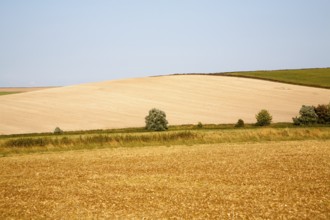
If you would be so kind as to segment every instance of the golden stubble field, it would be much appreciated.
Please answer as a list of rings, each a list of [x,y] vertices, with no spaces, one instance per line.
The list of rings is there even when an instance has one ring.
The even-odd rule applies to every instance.
[[[0,158],[0,218],[25,219],[29,218],[43,219],[47,218],[62,219],[103,218],[145,218],[156,219],[160,218],[207,219],[238,219],[242,218],[258,219],[330,219],[330,140],[324,141],[293,141],[183,146],[122,148],[21,155]]]
[[[260,80],[232,77],[189,75],[150,77],[121,80],[116,80],[55,88],[10,95],[0,96],[0,119],[1,123],[0,134],[8,134],[46,132],[53,132],[58,125],[63,131],[136,127],[141,127],[145,125],[144,119],[151,108],[158,108],[166,112],[168,121],[171,125],[196,124],[200,121],[204,124],[215,124],[236,123],[239,118],[243,119],[246,123],[254,123],[256,114],[262,109],[266,109],[272,114],[274,122],[292,122],[292,117],[297,116],[302,105],[309,105],[328,104],[330,100],[330,90],[278,83]]]

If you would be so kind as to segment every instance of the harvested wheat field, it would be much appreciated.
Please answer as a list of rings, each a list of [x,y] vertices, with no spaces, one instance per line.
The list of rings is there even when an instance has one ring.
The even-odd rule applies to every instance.
[[[173,125],[184,124],[196,124],[197,122],[218,124],[223,123],[234,123],[240,118],[249,123],[255,122],[255,114],[262,109],[267,109],[273,116],[273,122],[288,122],[298,113],[302,104],[308,105],[327,104],[330,100],[330,90],[278,83],[259,80],[231,77],[191,75],[153,77],[111,81],[78,85],[10,95],[0,97],[0,119],[1,123],[0,134],[47,132],[52,132],[58,126],[65,131],[72,130],[104,129],[113,128],[138,127],[144,126],[144,118],[150,109],[155,107],[161,109],[167,113],[169,123]]]
[[[147,218],[222,219],[330,219],[330,213],[330,141],[296,141],[253,143],[158,147],[124,148],[63,152],[6,157],[0,159],[0,218],[72,219],[85,218]]]

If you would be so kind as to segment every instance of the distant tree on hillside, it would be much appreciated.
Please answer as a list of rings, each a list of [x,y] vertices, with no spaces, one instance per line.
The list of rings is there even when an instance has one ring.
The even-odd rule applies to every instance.
[[[63,130],[62,130],[58,127],[55,128],[53,133],[56,134],[63,134]]]
[[[319,105],[316,107],[314,107],[315,112],[317,115],[318,116],[317,123],[322,124],[330,124],[330,103],[327,105]]]
[[[243,120],[241,119],[239,119],[235,125],[235,127],[244,127],[244,125],[245,125]]]
[[[150,110],[148,115],[145,118],[146,128],[147,130],[158,131],[163,131],[168,129],[167,124],[168,126],[168,121],[166,120],[166,116],[165,112],[155,108],[154,108]]]
[[[264,109],[262,110],[256,115],[256,119],[257,119],[256,125],[261,126],[271,125],[270,124],[272,120],[272,117],[267,110]]]
[[[318,119],[318,115],[317,115],[313,106],[307,106],[303,105],[300,110],[299,112],[300,116],[298,117],[294,117],[293,119],[293,123],[296,125],[306,125],[313,124],[317,123]]]
[[[197,127],[198,128],[200,129],[203,128],[203,124],[200,122],[198,122]]]

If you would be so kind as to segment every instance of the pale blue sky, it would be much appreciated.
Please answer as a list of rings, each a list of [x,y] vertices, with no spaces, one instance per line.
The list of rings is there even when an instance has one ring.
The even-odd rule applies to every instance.
[[[177,73],[214,72],[294,68],[330,67],[330,0],[324,0],[165,0],[75,0],[58,0],[54,1],[40,0],[0,0],[0,86],[39,86],[66,85],[115,79]]]

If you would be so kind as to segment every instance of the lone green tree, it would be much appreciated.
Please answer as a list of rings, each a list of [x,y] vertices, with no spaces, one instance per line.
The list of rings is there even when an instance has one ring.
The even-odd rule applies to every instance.
[[[166,119],[166,115],[164,111],[154,108],[150,110],[148,115],[145,118],[146,128],[147,130],[158,131],[163,131],[168,129],[167,124],[168,126],[168,122]]]
[[[256,119],[257,119],[256,125],[261,126],[263,126],[270,125],[270,124],[272,121],[272,117],[267,110],[264,109],[262,110],[256,115]]]
[[[55,128],[53,133],[57,135],[63,134],[63,130],[62,130],[58,127]]]
[[[242,119],[238,119],[237,124],[236,122],[235,127],[240,128],[240,127],[244,127],[245,125],[243,120]]]

